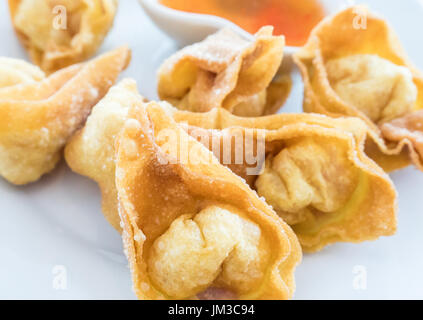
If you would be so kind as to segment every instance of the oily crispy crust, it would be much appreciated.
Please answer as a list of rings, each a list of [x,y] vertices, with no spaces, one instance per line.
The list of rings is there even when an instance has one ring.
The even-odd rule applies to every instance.
[[[206,255],[204,259],[193,260],[192,256],[184,256],[183,252],[195,244],[191,243],[175,249],[180,252],[172,263],[169,270],[179,263],[185,263],[183,270],[190,270],[189,277],[196,277],[200,284],[194,293],[204,297],[209,296],[200,292],[212,287],[233,293],[239,299],[286,299],[291,297],[294,290],[293,272],[301,257],[301,250],[293,232],[242,180],[218,162],[207,149],[186,134],[184,130],[174,122],[167,112],[155,103],[151,103],[143,107],[133,107],[117,142],[117,157],[116,180],[119,197],[119,211],[122,219],[124,245],[131,269],[135,292],[140,299],[195,298],[195,294],[188,296],[168,296],[153,279],[157,279],[154,269],[160,267],[159,260],[151,261],[159,250],[166,251],[168,247],[156,239],[165,240],[175,227],[181,226],[180,219],[188,219],[184,225],[190,226],[211,206],[223,207],[231,211],[236,219],[241,218],[259,228],[263,246],[262,250],[268,255],[265,261],[265,276],[250,284],[247,290],[240,290],[236,284],[238,280],[231,278],[231,273],[223,275],[232,262],[225,260],[222,264],[222,268],[213,269],[215,281],[202,282],[202,274],[198,272],[214,260]],[[178,137],[188,142],[187,149],[194,152],[196,163],[179,161],[174,148],[167,148],[165,140],[159,137],[163,131],[170,130]],[[177,281],[170,272],[166,284]],[[219,237],[210,239],[212,243],[223,241]],[[241,278],[247,277],[246,281],[250,280],[247,269]],[[182,238],[187,234],[183,233],[178,236]],[[174,250],[167,253],[173,256]]]
[[[177,122],[185,123],[188,133],[206,131],[206,135],[218,137],[222,139],[239,135],[246,137],[250,131],[250,136],[259,137],[258,130],[264,130],[266,145],[266,165],[263,172],[254,177],[246,174],[247,163],[239,165],[227,165],[235,172],[247,180],[274,208],[279,215],[292,226],[305,252],[313,252],[321,249],[326,245],[337,242],[360,242],[394,234],[396,230],[397,195],[393,184],[386,173],[366,155],[364,151],[368,128],[365,123],[356,118],[341,118],[335,119],[325,116],[310,114],[281,114],[256,118],[243,118],[232,115],[223,109],[216,109],[204,114],[177,110],[162,102],[162,107],[170,113]],[[283,184],[273,185],[274,179],[262,179],[272,167],[270,162],[280,154],[278,166],[283,170],[278,173]],[[285,185],[289,192],[282,199],[284,208],[280,208],[273,200],[278,199]],[[301,199],[309,197],[311,193],[313,201],[306,201],[298,204]],[[216,154],[222,159],[222,148]]]
[[[423,166],[421,160],[423,153],[423,109],[409,114],[401,118],[396,119],[388,123],[383,124],[381,128],[383,136],[389,141],[395,141],[408,147],[412,161],[423,171]]]
[[[396,229],[397,198],[395,190],[388,176],[363,152],[368,131],[366,124],[357,118],[343,118],[335,119],[325,116],[309,114],[284,114],[253,118],[236,117],[221,107],[206,113],[196,113],[179,110],[162,101],[159,106],[193,137],[215,153],[217,157],[235,173],[241,177],[273,206],[279,215],[295,229],[305,251],[316,251],[331,243],[343,241],[348,242],[359,242],[393,234]],[[103,196],[103,212],[114,227],[119,230],[118,221],[116,187],[114,182],[115,170],[115,155],[111,146],[115,145],[116,134],[127,119],[127,107],[143,105],[142,97],[137,94],[134,81],[125,80],[110,91],[109,95],[94,108],[85,128],[72,139],[65,152],[66,160],[74,171],[92,178],[100,184]],[[265,136],[264,158],[256,157],[257,163],[251,163],[244,158],[234,163],[237,146],[251,136],[253,140],[253,152],[257,152],[257,141]],[[273,185],[272,173],[273,163],[283,171],[279,173],[281,179],[293,192],[283,192],[279,184]],[[211,143],[214,138],[220,141],[219,150]],[[230,162],[223,161],[225,152],[230,154]],[[258,171],[248,171],[256,166]]]
[[[92,112],[88,118],[84,127],[71,138],[65,149],[65,158],[67,163],[72,170],[77,173],[88,177],[94,180],[98,183],[102,193],[102,207],[104,215],[109,222],[116,230],[121,231],[120,222],[117,206],[117,192],[115,184],[115,141],[117,136],[121,130],[126,119],[129,109],[133,106],[140,106],[143,102],[143,98],[138,94],[136,82],[131,79],[125,79],[110,89],[106,96],[93,108]]]
[[[62,149],[67,141],[81,126],[85,121],[93,106],[101,99],[116,80],[121,71],[125,69],[130,59],[130,52],[128,48],[122,47],[84,64],[71,66],[56,73],[41,81],[0,88],[0,174],[12,183],[20,185],[38,180],[42,175],[52,170],[60,158]]]
[[[368,12],[362,7],[352,7],[322,21],[313,31],[307,44],[293,57],[301,71],[305,87],[304,100],[304,111],[320,113],[334,117],[347,116],[353,116],[361,118],[369,126],[371,133],[369,137],[367,153],[386,170],[391,171],[407,166],[411,160],[419,169],[423,171],[422,154],[416,146],[415,139],[410,139],[410,134],[398,134],[397,119],[392,120],[393,124],[384,124],[392,119],[380,122],[370,119],[369,115],[373,112],[374,103],[369,103],[367,113],[341,98],[331,85],[326,67],[327,61],[346,58],[356,55],[366,56],[366,59],[373,60],[377,57],[381,61],[386,61],[391,65],[401,69],[402,74],[409,74],[417,92],[414,103],[405,115],[397,110],[398,115],[393,117],[400,119],[423,108],[423,76],[410,62],[393,30],[387,24],[384,20]],[[409,128],[402,126],[401,131],[405,133]],[[399,109],[405,106],[396,104]],[[365,24],[361,29],[360,22]],[[422,131],[414,129],[414,133]],[[403,100],[410,99],[410,95]],[[397,86],[392,90],[398,90]]]
[[[43,80],[45,77],[45,73],[36,66],[26,62],[22,60],[2,57],[0,57],[0,88],[24,83],[31,83]]]
[[[9,6],[12,22],[20,40],[27,50],[33,62],[40,66],[47,74],[75,63],[81,62],[91,57],[97,51],[111,27],[117,10],[117,0],[9,0]],[[64,23],[65,29],[55,27],[54,23]],[[61,10],[66,7],[66,13]],[[59,11],[53,10],[60,7]]]
[[[255,40],[251,42],[242,39],[229,29],[224,29],[200,42],[182,49],[164,62],[158,73],[158,92],[161,99],[169,101],[180,109],[196,112],[206,112],[214,108],[222,107],[237,115],[246,116],[258,116],[275,112],[276,108],[280,107],[288,95],[290,87],[290,81],[286,77],[275,77],[282,62],[284,43],[284,38],[280,36],[272,36],[272,27],[263,27],[255,36]]]

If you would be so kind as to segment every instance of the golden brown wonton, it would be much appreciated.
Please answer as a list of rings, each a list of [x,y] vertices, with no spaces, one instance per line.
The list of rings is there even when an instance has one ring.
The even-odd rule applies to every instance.
[[[244,118],[231,115],[228,111],[218,108],[206,113],[196,113],[179,110],[162,101],[159,106],[193,137],[215,153],[221,162],[242,178],[272,205],[278,214],[295,229],[305,251],[316,251],[328,244],[341,241],[356,242],[374,239],[380,236],[394,234],[396,227],[396,193],[388,177],[363,151],[368,128],[361,120],[352,118],[336,119],[310,114],[286,114],[255,118]],[[84,129],[74,137],[66,148],[65,157],[71,168],[78,173],[88,176],[99,183],[103,197],[103,211],[107,219],[116,229],[120,230],[117,209],[116,187],[114,182],[115,172],[115,154],[113,148],[116,136],[127,117],[128,107],[143,105],[143,98],[137,94],[135,81],[125,80],[112,90],[93,110]],[[241,159],[237,153],[241,147]],[[253,153],[248,158],[246,153]]]
[[[301,258],[301,250],[293,232],[241,179],[219,163],[210,151],[191,137],[155,102],[144,106],[136,106],[131,109],[117,143],[116,183],[119,196],[119,209],[123,224],[123,239],[132,274],[135,291],[139,299],[189,299],[195,298],[258,299],[289,299],[294,291],[294,270]],[[185,162],[178,152],[184,149],[191,156]]]
[[[103,212],[106,218],[113,227],[120,231],[120,220],[117,207],[117,192],[115,184],[115,141],[118,134],[120,132],[127,117],[128,112],[131,107],[142,105],[143,99],[138,93],[135,80],[130,79],[125,79],[110,89],[106,96],[94,107],[90,116],[89,116],[83,129],[74,135],[65,148],[65,159],[70,168],[77,173],[91,178],[98,183],[102,193],[102,206]]]
[[[264,26],[255,36],[254,41],[248,41],[241,38],[229,29],[224,29],[200,42],[183,49],[166,60],[159,70],[158,79],[158,92],[161,99],[168,101],[180,109],[196,112],[206,112],[214,108],[221,107],[226,109],[232,113],[242,116],[260,116],[264,114],[274,113],[282,104],[289,93],[290,81],[286,76],[275,77],[282,61],[284,44],[284,38],[280,36],[272,36],[273,28]]]
[[[78,62],[84,61],[92,56],[100,46],[112,25],[117,8],[117,0],[9,0],[9,6],[13,24],[21,41],[28,51],[31,59],[45,71],[49,73]]]
[[[275,210],[284,220],[292,226],[304,250],[310,252],[319,250],[328,244],[336,242],[360,242],[394,234],[396,230],[397,195],[393,185],[386,173],[364,154],[364,146],[368,128],[359,118],[344,118],[334,119],[324,116],[305,114],[282,114],[256,118],[243,118],[232,115],[223,109],[216,109],[204,114],[196,114],[185,111],[178,111],[167,104],[162,103],[162,107],[168,110],[176,121],[187,124],[187,131],[212,150],[224,164],[247,180],[250,184]],[[238,146],[244,144],[243,162],[236,162],[233,141],[238,141]],[[260,139],[264,139],[265,144],[263,158],[256,154],[262,152],[259,146]],[[250,137],[253,137],[255,148],[248,148]],[[217,148],[210,142],[214,138],[220,141]],[[255,154],[246,162],[248,149]],[[225,150],[230,155],[231,163],[226,163]],[[262,166],[258,172],[253,168]]]
[[[0,88],[16,85],[16,84],[31,83],[43,80],[45,78],[45,74],[36,66],[28,63],[22,60],[2,57],[0,57]]]
[[[336,117],[343,116],[356,116],[364,120],[371,129],[371,138],[367,143],[367,153],[388,171],[398,169],[409,164],[410,159],[423,171],[423,153],[416,143],[423,131],[419,126],[408,127],[411,121],[405,120],[412,118],[414,124],[420,123],[418,110],[423,109],[423,78],[421,73],[410,63],[395,34],[385,21],[371,14],[364,7],[353,7],[326,19],[318,25],[312,33],[306,45],[295,55],[295,59],[302,72],[305,87],[304,108],[305,112],[316,112]]]
[[[130,59],[130,52],[128,48],[124,47],[112,51],[84,64],[71,66],[55,73],[44,80],[0,88],[0,175],[15,184],[24,184],[38,180],[42,175],[52,170],[60,159],[62,149],[67,141],[84,123],[92,108],[106,93],[116,80],[121,71],[125,69]]]

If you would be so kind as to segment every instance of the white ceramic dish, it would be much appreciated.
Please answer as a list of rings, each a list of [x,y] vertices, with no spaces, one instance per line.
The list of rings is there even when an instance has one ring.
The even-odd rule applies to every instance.
[[[95,183],[73,173],[62,163],[56,170],[36,183],[25,187],[13,187],[0,178],[0,299],[134,299],[127,262],[123,254],[120,236],[104,219],[100,207],[100,194]],[[336,244],[316,254],[305,256],[296,273],[297,288],[295,299],[423,299],[423,260],[422,245],[423,213],[420,199],[423,188],[423,174],[411,167],[391,175],[399,191],[399,228],[396,236],[359,244]],[[156,98],[156,70],[163,60],[177,49],[175,43],[154,26],[135,0],[120,1],[120,6],[115,25],[102,48],[103,52],[127,42],[133,51],[133,59],[130,66],[123,76],[136,78],[141,93],[152,100]],[[415,64],[423,71],[423,46],[421,41],[417,41],[415,30],[423,29],[423,9],[418,0],[399,1],[395,0],[369,0],[370,7],[384,15],[396,30]],[[0,55],[21,58],[26,57],[13,32],[7,13],[7,1],[0,1],[0,37],[2,41]],[[300,112],[302,101],[301,79],[295,78],[296,86],[283,110],[287,112]]]

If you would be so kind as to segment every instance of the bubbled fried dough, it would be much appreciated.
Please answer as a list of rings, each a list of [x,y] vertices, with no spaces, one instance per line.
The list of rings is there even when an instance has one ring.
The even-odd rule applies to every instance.
[[[285,221],[294,226],[303,248],[308,251],[316,251],[331,243],[343,241],[350,242],[359,242],[393,234],[396,229],[397,196],[392,183],[382,169],[369,159],[363,151],[369,129],[364,122],[356,118],[334,119],[324,116],[305,114],[284,114],[255,118],[238,117],[221,108],[205,113],[181,111],[164,102],[150,102],[150,108],[158,109],[177,122],[189,135],[214,152],[215,156],[235,173],[245,179],[251,187],[256,189]],[[104,143],[114,146],[116,134],[121,128],[122,122],[127,120],[127,106],[145,107],[142,97],[137,94],[135,82],[126,80],[111,90],[112,99],[106,97],[94,110],[85,127],[66,148],[66,158],[70,166],[77,172],[88,176],[99,182],[103,196],[103,211],[110,222],[118,229],[116,188],[113,179],[115,174],[113,149],[102,147]],[[233,163],[237,156],[233,153],[241,146],[233,144],[237,141],[244,147],[244,140],[252,138],[253,149],[244,149],[256,153],[259,140],[264,138],[264,154],[255,158],[257,163],[251,163],[243,158],[240,163]],[[177,153],[178,143],[170,143],[170,149]],[[133,150],[133,142],[121,146],[127,150]],[[229,155],[229,163],[224,161],[225,153]],[[212,144],[219,140],[219,149]],[[110,128],[106,123],[112,123],[117,125]],[[99,155],[95,150],[104,150]],[[158,141],[162,141],[162,137],[158,136]],[[160,121],[153,126],[160,126]]]
[[[265,164],[262,171],[248,174],[248,164],[246,159],[238,165],[223,163],[247,180],[250,184],[296,232],[304,251],[311,252],[317,251],[330,244],[338,242],[360,242],[394,234],[396,230],[397,195],[392,182],[386,173],[367,156],[364,151],[370,128],[358,118],[345,118],[333,119],[326,116],[311,114],[283,114],[254,118],[237,117],[222,109],[213,110],[208,113],[201,114],[178,110],[165,103],[161,103],[162,108],[166,109],[176,121],[182,123],[190,134],[206,131],[204,135],[210,138],[203,140],[204,134],[198,138],[206,147],[212,149],[210,142],[215,138],[220,141],[220,146],[225,146],[224,140],[240,136],[243,144],[246,137],[253,137],[253,144],[258,144],[260,139],[265,139]],[[212,150],[222,162],[224,149]],[[233,144],[227,142],[226,147],[233,148]],[[262,159],[258,156],[259,168]]]
[[[306,221],[312,213],[309,208],[313,208],[321,212],[335,212],[345,206],[357,186],[359,171],[349,159],[347,145],[342,145],[336,139],[311,137],[306,137],[293,140],[275,156],[268,156],[264,171],[256,181],[256,187],[259,194],[265,197],[277,212],[283,212],[283,219],[291,225]]]
[[[329,60],[326,64],[326,68],[330,84],[334,90],[342,100],[361,111],[371,120],[376,123],[383,123],[393,119],[401,117],[412,111],[417,99],[417,89],[413,82],[413,77],[411,72],[406,68],[392,63],[375,55],[358,54],[336,59]]]
[[[118,4],[117,0],[9,0],[9,5],[12,22],[20,40],[27,50],[34,63],[38,65],[46,72],[50,73],[75,63],[81,62],[91,57],[99,48],[112,25],[117,9]]]
[[[72,66],[62,70],[39,82],[11,86],[0,89],[0,174],[6,179],[12,183],[21,185],[38,180],[42,175],[52,170],[60,159],[62,150],[68,140],[84,123],[92,108],[106,93],[116,80],[121,71],[125,69],[130,59],[130,51],[125,46],[101,56],[85,64]]]
[[[135,291],[139,299],[179,299],[205,297],[210,292],[222,292],[241,299],[286,299],[291,297],[294,289],[293,272],[302,255],[299,245],[290,228],[238,177],[219,163],[206,148],[189,136],[172,118],[168,112],[155,103],[150,103],[142,107],[133,107],[117,141],[116,183],[119,196],[119,211],[122,219],[124,244],[131,268]],[[186,162],[179,160],[174,148],[169,148],[161,137],[162,130],[171,131],[181,139],[186,138],[188,150],[192,151],[196,158]],[[171,264],[168,257],[175,257]]]
[[[399,144],[397,148],[401,150],[407,148],[408,151],[412,160],[421,171],[423,171],[423,164],[421,160],[423,156],[423,110],[419,110],[408,114],[405,116],[383,124],[380,128],[385,139],[396,142]]]
[[[352,7],[325,19],[313,31],[306,45],[293,58],[301,71],[305,87],[304,98],[304,111],[309,112],[320,113],[334,117],[347,116],[359,117],[366,122],[370,129],[365,151],[387,171],[397,170],[413,162],[419,169],[423,168],[423,155],[413,139],[408,139],[404,137],[416,134],[415,128],[402,127],[403,139],[399,139],[398,133],[388,132],[395,127],[385,124],[391,122],[398,122],[423,108],[423,75],[410,62],[394,32],[383,19],[372,14],[361,7]],[[366,28],[357,27],[357,11],[366,15]]]
[[[22,60],[2,57],[0,57],[0,88],[10,86],[17,85],[15,84],[31,83],[43,80],[45,76],[44,72],[40,70],[37,66],[33,65]]]
[[[261,230],[257,225],[229,211],[216,206],[208,206],[193,217],[182,215],[172,223],[168,230],[155,241],[152,247],[148,262],[148,269],[153,282],[171,297],[185,297],[192,296],[211,286],[215,282],[223,287],[234,286],[237,290],[246,292],[263,278],[266,264],[269,258],[269,245],[261,242]]]
[[[235,114],[243,116],[258,116],[276,111],[287,97],[291,85],[289,80],[282,76],[277,76],[283,57],[284,40],[283,36],[272,36],[272,27],[263,27],[255,36],[254,41],[248,41],[241,38],[229,29],[222,30],[200,42],[182,49],[164,62],[158,73],[158,92],[161,99],[168,101],[180,109],[196,112],[206,112],[214,108],[223,108]]]
[[[65,159],[70,168],[77,173],[89,177],[98,183],[102,194],[102,211],[109,223],[117,230],[121,231],[120,222],[117,206],[117,192],[115,184],[115,141],[127,117],[129,109],[134,106],[141,106],[143,102],[143,98],[138,94],[136,82],[131,79],[124,79],[116,85],[111,88],[107,94],[93,109],[84,127],[73,136],[65,148]]]

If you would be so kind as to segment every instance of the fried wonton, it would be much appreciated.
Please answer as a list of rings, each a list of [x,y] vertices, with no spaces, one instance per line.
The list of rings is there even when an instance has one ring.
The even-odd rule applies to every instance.
[[[246,179],[254,188],[294,230],[299,239],[304,251],[311,252],[319,250],[329,244],[337,242],[360,242],[394,234],[396,230],[397,195],[393,184],[386,173],[365,154],[364,149],[368,128],[364,122],[357,118],[343,118],[335,119],[320,115],[304,114],[281,114],[256,118],[243,118],[232,115],[223,109],[214,109],[208,113],[198,114],[185,111],[179,111],[162,102],[162,107],[170,113],[177,122],[184,123],[187,131],[194,137],[214,152],[221,162]],[[260,147],[260,142],[264,140],[264,146]]]
[[[242,116],[258,116],[273,113],[281,106],[288,95],[290,87],[290,81],[286,75],[275,77],[281,65],[283,56],[284,40],[283,36],[272,36],[273,27],[263,27],[255,36],[254,41],[248,41],[241,38],[229,29],[224,29],[200,42],[185,48],[175,54],[163,63],[158,74],[158,92],[161,99],[168,101],[180,109],[196,112],[206,112],[214,108],[222,107],[234,114]]]
[[[124,47],[112,51],[84,64],[71,66],[55,73],[41,81],[0,88],[0,175],[12,183],[20,185],[38,180],[42,175],[52,170],[60,159],[62,149],[67,141],[84,123],[92,108],[107,92],[116,80],[121,71],[125,69],[130,59],[130,52],[128,48]]]
[[[36,66],[28,63],[22,60],[2,57],[0,57],[0,88],[10,86],[17,85],[15,84],[31,83],[43,80],[45,76],[44,72]]]
[[[301,258],[301,249],[294,234],[287,224],[237,176],[220,164],[210,151],[187,134],[172,118],[167,111],[154,102],[144,106],[132,108],[117,141],[116,183],[119,196],[119,209],[124,229],[123,236],[125,251],[129,261],[135,291],[139,299],[192,299],[209,297],[231,299],[289,299],[294,291],[294,270]],[[182,154],[186,151],[189,156],[186,160]]]
[[[9,0],[9,5],[12,21],[19,38],[29,53],[31,59],[45,71],[50,73],[72,64],[84,61],[94,55],[112,26],[118,5],[117,0]]]
[[[179,110],[162,101],[159,106],[190,135],[212,151],[220,161],[243,179],[272,205],[278,214],[295,229],[305,251],[316,251],[328,244],[341,241],[350,242],[359,242],[393,234],[396,229],[397,198],[395,190],[389,178],[363,151],[368,129],[364,122],[356,118],[334,119],[324,116],[305,114],[285,114],[254,118],[236,117],[220,107],[207,113],[196,113]],[[116,229],[120,230],[117,209],[116,187],[114,182],[115,172],[115,154],[113,150],[117,133],[126,119],[129,106],[143,106],[143,98],[137,94],[135,81],[125,80],[118,85],[94,108],[85,128],[72,139],[65,151],[66,160],[73,170],[98,182],[103,194],[103,211],[107,219]]]
[[[142,105],[144,99],[138,94],[136,82],[131,79],[125,79],[110,89],[106,96],[94,107],[91,114],[88,118],[84,127],[72,137],[65,149],[65,158],[67,163],[74,172],[88,177],[94,180],[98,183],[102,193],[102,206],[103,212],[106,218],[111,225],[118,230],[121,231],[117,205],[117,192],[115,184],[115,141],[118,134],[121,130],[131,107]]]
[[[393,31],[384,20],[373,15],[362,7],[353,7],[326,19],[318,25],[312,33],[307,44],[295,56],[295,61],[301,70],[305,86],[304,108],[305,112],[316,112],[336,117],[343,116],[354,116],[363,119],[371,129],[372,134],[367,144],[368,154],[388,171],[398,169],[409,164],[410,158],[423,171],[423,155],[414,138],[423,134],[423,130],[417,126],[407,127],[410,122],[404,119],[413,118],[414,125],[421,116],[412,114],[423,108],[423,76],[410,62]]]

